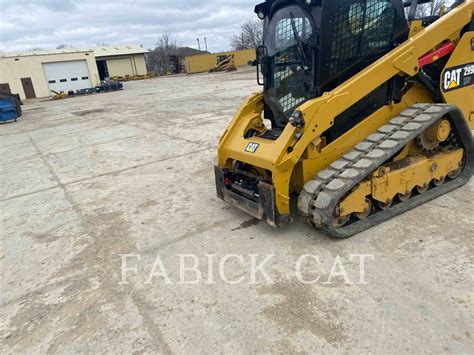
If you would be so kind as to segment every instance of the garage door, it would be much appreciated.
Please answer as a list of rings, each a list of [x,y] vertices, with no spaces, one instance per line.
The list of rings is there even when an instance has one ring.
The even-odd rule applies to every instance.
[[[72,61],[48,63],[43,63],[44,72],[50,89],[58,92],[62,91],[67,92],[71,90],[75,91],[79,89],[90,88],[92,86],[86,60],[78,60],[76,61]]]
[[[133,75],[135,74],[133,70],[131,59],[132,58],[121,58],[123,59],[119,59],[107,60],[107,69],[108,67],[109,76],[118,76]]]

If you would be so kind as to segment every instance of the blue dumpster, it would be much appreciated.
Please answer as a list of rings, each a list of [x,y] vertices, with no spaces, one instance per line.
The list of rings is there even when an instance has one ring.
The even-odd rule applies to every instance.
[[[13,99],[0,98],[0,122],[4,122],[12,120],[17,121],[17,113],[15,107],[15,103]]]

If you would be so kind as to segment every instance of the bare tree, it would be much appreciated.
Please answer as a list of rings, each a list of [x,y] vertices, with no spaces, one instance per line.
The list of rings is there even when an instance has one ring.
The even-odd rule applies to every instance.
[[[72,48],[72,46],[65,44],[60,44],[56,46],[56,49],[63,49]]]
[[[245,21],[241,26],[241,33],[238,35],[234,35],[231,39],[231,47],[235,50],[247,49],[251,48],[255,48],[263,43],[263,21],[256,19],[252,20]]]
[[[438,15],[443,7],[448,7],[453,2],[449,0],[434,0],[430,3],[424,4],[419,5],[417,8],[417,18],[422,18],[427,16],[431,16]]]
[[[147,55],[147,64],[148,70],[159,71],[163,71],[165,72],[170,71],[170,55],[177,55],[177,53],[179,46],[176,41],[172,36],[165,32],[160,35],[156,44],[156,47],[150,51]]]

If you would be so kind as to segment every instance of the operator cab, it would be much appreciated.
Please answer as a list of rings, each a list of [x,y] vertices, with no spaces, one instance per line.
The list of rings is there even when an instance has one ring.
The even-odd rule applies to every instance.
[[[260,19],[264,19],[264,44],[257,49],[258,72],[262,74],[265,95],[264,116],[272,122],[272,129],[265,134],[269,138],[277,139],[280,132],[284,129],[295,109],[307,100],[318,97],[336,87],[381,57],[407,38],[408,34],[408,27],[401,0],[268,0],[256,6],[255,11]],[[353,111],[351,116],[360,114],[369,107],[380,106],[385,103],[389,94],[389,84]],[[347,124],[340,119],[339,123],[345,126],[334,129],[342,132],[347,130]],[[362,119],[351,117],[353,126]],[[333,131],[334,136],[341,133]]]

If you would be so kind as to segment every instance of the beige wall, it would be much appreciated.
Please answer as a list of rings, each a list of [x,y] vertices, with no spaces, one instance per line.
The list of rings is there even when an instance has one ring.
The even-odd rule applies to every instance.
[[[35,92],[36,97],[47,97],[51,95],[43,69],[42,64],[50,62],[60,62],[76,60],[86,60],[92,86],[96,86],[100,84],[99,76],[93,52],[80,52],[76,53],[67,53],[49,54],[25,56],[0,58],[0,83],[8,83],[12,93],[19,93],[21,98],[25,100],[25,96],[21,82],[21,78],[31,78]]]
[[[137,75],[144,75],[147,73],[145,61],[145,58],[143,54],[139,54],[135,55],[113,57],[100,57],[96,60],[106,60],[109,76],[121,76],[130,75],[130,76]]]
[[[209,54],[190,56],[185,58],[186,68],[187,72],[192,74],[193,73],[207,72],[217,64],[217,57],[221,55],[225,55],[234,54],[234,62],[237,67],[245,66],[250,61],[254,61],[256,58],[256,53],[255,49],[249,49],[245,50],[227,52]]]

